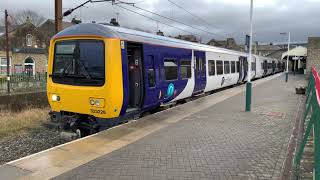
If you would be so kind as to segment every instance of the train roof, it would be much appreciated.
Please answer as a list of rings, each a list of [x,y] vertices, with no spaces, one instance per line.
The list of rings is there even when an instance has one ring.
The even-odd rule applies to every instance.
[[[107,25],[98,24],[94,23],[80,23],[82,24],[75,25],[67,28],[55,35],[53,38],[57,38],[65,36],[86,35],[91,35],[100,36],[108,38],[118,38],[123,40],[153,44],[165,46],[168,46],[188,49],[192,49],[206,51],[212,51],[224,53],[235,54],[245,56],[249,55],[246,53],[217,47],[186,41],[168,37],[156,35],[149,33],[144,32],[125,28]]]
[[[205,51],[209,51],[223,53],[238,55],[247,57],[248,53],[241,52],[227,49],[198,43],[191,42],[163,36],[153,34],[121,27],[92,23],[80,23],[82,24],[75,25],[67,28],[55,35],[53,38],[57,38],[65,36],[88,35],[95,36],[99,36],[107,38],[116,38],[129,41],[160,45],[164,46],[168,46],[187,49],[191,49]],[[273,58],[267,57],[257,55],[253,55],[257,58],[269,59]]]

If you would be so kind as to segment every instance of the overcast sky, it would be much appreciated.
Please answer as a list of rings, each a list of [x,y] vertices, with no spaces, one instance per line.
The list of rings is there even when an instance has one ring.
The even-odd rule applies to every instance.
[[[122,6],[133,10],[150,17],[201,36],[202,40],[206,41],[212,38],[219,39],[223,39],[227,37],[234,37],[238,43],[243,43],[245,35],[249,33],[249,20],[250,0],[170,0],[181,6],[201,18],[194,17],[174,5],[167,0],[122,0],[126,2],[136,2],[136,6],[143,8],[196,27],[210,32],[210,34],[167,20],[137,9],[123,4]],[[286,41],[287,37],[279,34],[281,32],[286,32],[290,31],[292,35],[292,41],[307,41],[307,37],[312,36],[320,36],[320,0],[254,0],[254,40],[262,43],[273,42]],[[167,35],[188,34],[188,33],[145,18],[106,2],[102,3],[89,4],[73,13],[71,16],[64,19],[69,20],[73,17],[79,18],[84,22],[89,22],[93,21],[100,22],[108,22],[119,13],[119,21],[121,26],[136,27],[154,32],[159,29]],[[54,19],[54,0],[0,0],[0,12],[7,8],[11,12],[18,11],[22,9],[31,9],[50,19]],[[64,11],[80,4],[86,0],[64,0],[63,5]]]

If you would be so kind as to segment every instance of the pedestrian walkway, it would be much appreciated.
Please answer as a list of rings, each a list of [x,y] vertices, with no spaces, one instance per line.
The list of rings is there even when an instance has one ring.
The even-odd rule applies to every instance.
[[[140,179],[252,179],[279,179],[287,154],[288,143],[296,120],[299,115],[297,110],[303,106],[304,96],[295,94],[295,86],[306,83],[304,76],[290,76],[289,82],[285,83],[284,76],[275,75],[275,76],[253,82],[252,112],[244,112],[245,98],[244,85],[219,92],[156,114],[150,115],[140,120],[101,133],[88,138],[86,143],[87,147],[78,145],[73,147],[78,149],[69,150],[59,147],[60,153],[72,151],[72,157],[86,156],[81,166],[76,165],[77,160],[73,158],[73,163],[68,163],[70,157],[64,155],[63,161],[52,170],[42,163],[42,173],[36,172],[36,164],[45,158],[50,151],[35,156],[10,163],[6,166],[27,170],[23,172],[23,176],[49,178],[57,176],[53,179],[127,179],[131,180]],[[104,142],[99,142],[95,149],[96,153],[92,152],[91,146],[98,143],[89,143],[90,138],[96,141],[101,140],[103,136]],[[114,138],[118,141],[110,145]],[[107,150],[107,146],[113,146]],[[31,163],[31,159],[36,162]],[[81,155],[85,151],[85,155]]]

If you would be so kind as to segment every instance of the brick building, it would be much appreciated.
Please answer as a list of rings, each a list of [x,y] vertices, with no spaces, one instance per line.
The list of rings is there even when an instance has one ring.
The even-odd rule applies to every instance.
[[[319,73],[320,71],[320,37],[310,37],[308,38],[308,42],[307,49],[308,47],[307,56],[307,72],[310,72],[310,70],[312,66],[315,66]]]
[[[27,18],[25,23],[17,26],[10,26],[9,33],[9,38],[10,50],[9,54],[10,64],[10,74],[21,73],[27,73],[33,75],[38,72],[46,72],[47,66],[47,58],[49,43],[51,38],[54,34],[54,20],[49,19],[45,21],[38,26],[33,25],[28,18]],[[0,28],[0,75],[7,75],[7,61],[5,49],[5,36],[3,30],[5,29]],[[70,22],[63,22],[62,27],[65,28],[74,24]]]

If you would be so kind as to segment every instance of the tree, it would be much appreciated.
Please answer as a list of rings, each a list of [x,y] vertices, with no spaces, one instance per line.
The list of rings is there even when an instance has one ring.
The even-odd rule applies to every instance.
[[[17,25],[18,25],[25,23],[29,18],[29,20],[33,25],[37,26],[45,20],[45,18],[43,16],[32,10],[21,10],[16,12],[11,15],[12,17],[12,24]]]

